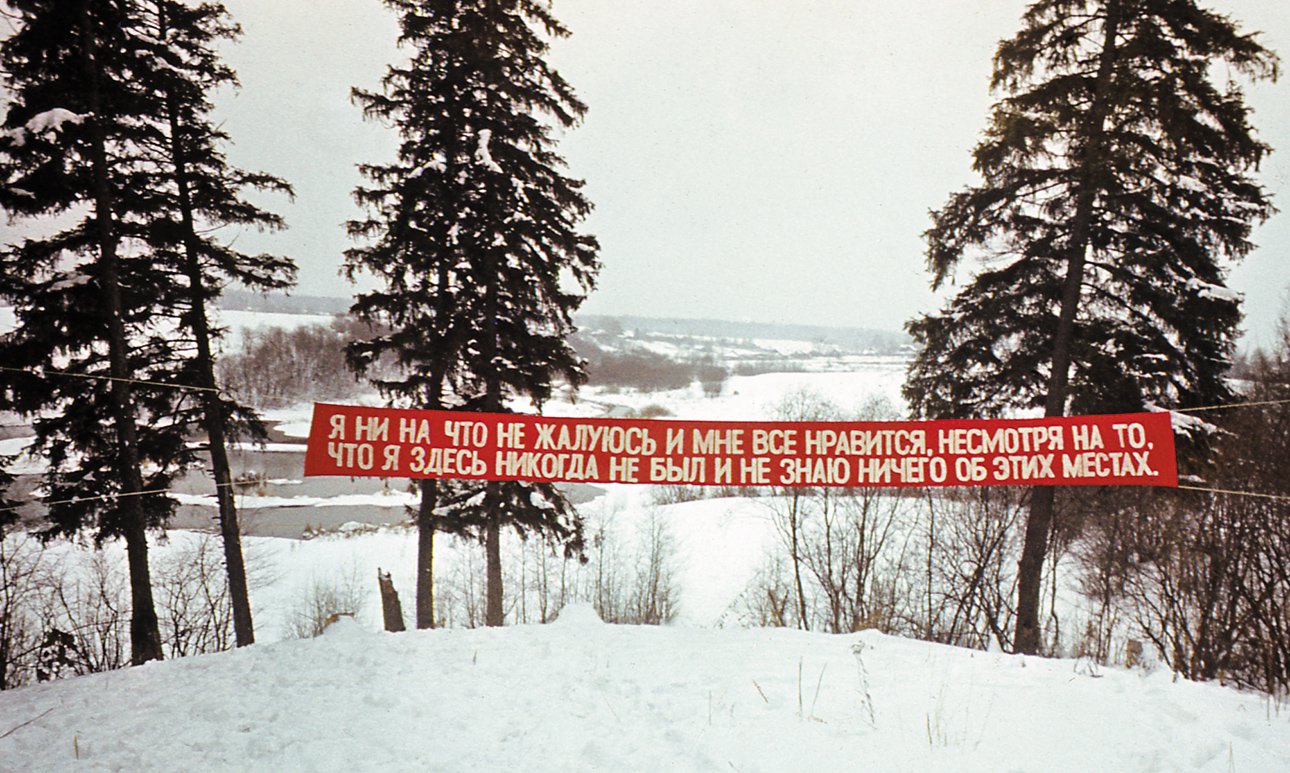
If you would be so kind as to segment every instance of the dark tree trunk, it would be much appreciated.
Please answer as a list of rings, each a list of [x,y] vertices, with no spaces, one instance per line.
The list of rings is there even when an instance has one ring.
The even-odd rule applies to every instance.
[[[182,222],[185,257],[185,272],[189,281],[191,325],[197,348],[196,371],[198,386],[202,387],[203,421],[207,433],[218,509],[218,517],[233,615],[236,644],[239,648],[254,643],[254,630],[237,512],[232,489],[232,477],[227,453],[226,416],[218,395],[214,361],[210,345],[210,331],[205,306],[205,291],[191,198],[188,163],[180,136],[181,129],[175,97],[171,95],[167,101],[171,139],[171,151]]]
[[[494,480],[486,483],[484,508],[488,518],[485,530],[486,576],[486,603],[485,622],[487,626],[494,627],[504,625],[503,594],[503,583],[500,552],[501,497],[500,484]],[[499,333],[497,324],[498,302],[498,280],[494,276],[485,289],[485,313],[488,328],[483,340],[487,366],[495,369],[499,345]],[[498,413],[502,408],[502,384],[497,373],[489,372],[486,377],[485,410]]]
[[[100,256],[102,290],[107,307],[110,371],[113,379],[110,391],[119,451],[118,468],[121,488],[118,506],[121,510],[131,586],[131,663],[136,665],[163,657],[158,620],[151,588],[143,503],[140,496],[144,489],[139,459],[130,371],[127,358],[128,344],[123,317],[123,307],[105,139],[103,129],[96,41],[88,2],[82,2],[80,10],[81,31],[84,38],[86,75],[90,90],[89,101],[93,117],[90,123],[90,144],[95,202],[95,223]]]
[[[427,629],[435,627],[434,612],[434,566],[433,559],[435,528],[434,514],[437,498],[437,481],[427,479],[420,482],[420,503],[417,517],[418,537],[417,573],[416,590],[416,628]]]
[[[418,549],[416,575],[416,628],[429,629],[435,627],[434,608],[434,549],[436,525],[434,512],[438,503],[439,489],[438,480],[424,478],[420,483],[420,500],[417,516],[418,538]],[[441,367],[435,366],[432,370],[429,394],[424,407],[429,410],[439,410],[443,408],[443,389],[446,376]],[[446,265],[440,265],[439,270],[439,287],[448,287],[448,273]],[[440,306],[437,317],[446,316],[446,311]]]
[[[486,527],[485,541],[487,586],[486,591],[486,607],[485,622],[487,626],[494,627],[503,625],[504,620],[502,573],[500,551],[500,513],[496,510],[499,506],[499,484],[493,480],[486,484],[486,501],[491,505],[489,522]]]
[[[1085,128],[1085,146],[1079,169],[1079,187],[1067,251],[1067,267],[1053,348],[1045,411],[1047,417],[1063,417],[1069,390],[1069,371],[1089,240],[1108,106],[1107,92],[1110,85],[1116,49],[1120,10],[1118,0],[1110,0],[1107,5],[1107,16],[1093,99]],[[1056,491],[1054,487],[1034,487],[1018,569],[1018,600],[1013,649],[1017,653],[1038,654],[1041,644],[1039,613],[1043,567],[1055,509]]]
[[[803,630],[809,630],[808,617],[800,565],[801,561],[798,528],[800,494],[795,490],[791,495],[791,502],[789,506],[791,555],[799,619],[799,627]]]
[[[503,594],[503,584],[500,551],[501,496],[500,485],[497,481],[486,482],[484,505],[488,520],[485,529],[486,577],[486,601],[485,622],[487,626],[495,627],[504,625]],[[487,408],[491,411],[500,409],[500,384],[495,376],[490,376],[487,399]],[[494,325],[490,335],[495,336],[496,330]]]

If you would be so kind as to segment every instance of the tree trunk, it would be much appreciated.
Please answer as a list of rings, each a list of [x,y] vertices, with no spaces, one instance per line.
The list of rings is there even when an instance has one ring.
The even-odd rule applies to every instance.
[[[108,312],[108,346],[112,384],[110,390],[119,451],[118,468],[121,489],[117,504],[121,511],[131,587],[131,664],[136,665],[163,657],[159,628],[151,587],[143,503],[140,497],[144,489],[138,449],[130,371],[127,358],[128,344],[124,321],[115,229],[99,86],[101,82],[97,64],[97,48],[88,2],[82,2],[80,10],[81,31],[84,38],[86,75],[90,88],[90,144],[95,202],[95,221],[100,257],[102,289]]]
[[[806,602],[800,567],[800,550],[798,532],[798,524],[800,495],[794,490],[789,507],[789,517],[791,552],[795,588],[799,618],[799,627],[803,630],[809,630]]]
[[[1045,410],[1046,417],[1063,417],[1069,390],[1069,376],[1076,317],[1079,306],[1097,186],[1096,178],[1102,150],[1108,106],[1107,91],[1110,85],[1115,56],[1120,10],[1118,0],[1111,0],[1107,5],[1107,16],[1094,93],[1085,130],[1086,143],[1078,171],[1079,183],[1066,260],[1067,267],[1053,349]],[[1016,653],[1038,654],[1041,644],[1039,610],[1043,568],[1055,507],[1056,491],[1054,487],[1033,487],[1018,572],[1018,602],[1013,648]]]
[[[503,583],[500,553],[501,495],[501,484],[496,481],[487,481],[485,488],[484,510],[487,515],[485,538],[486,568],[486,598],[485,625],[492,627],[504,625],[503,592]],[[486,409],[490,411],[500,410],[501,404],[500,381],[490,373],[487,391]],[[494,344],[491,348],[495,351],[496,326],[491,324],[490,336],[485,338]]]
[[[417,517],[418,543],[416,593],[416,628],[427,629],[435,627],[434,612],[434,566],[433,559],[435,528],[433,512],[437,502],[437,481],[426,479],[420,482],[420,503]]]
[[[484,507],[487,518],[485,537],[486,567],[486,602],[485,621],[487,626],[494,627],[504,625],[502,574],[500,552],[500,526],[502,521],[501,502],[501,486],[496,480],[486,483]],[[485,290],[485,311],[487,322],[487,333],[483,337],[484,352],[488,368],[496,368],[500,334],[496,323],[498,311],[498,279],[495,271]],[[499,412],[502,408],[502,384],[497,372],[491,371],[485,375],[485,398],[484,407],[486,411]]]
[[[486,578],[487,582],[485,624],[490,627],[501,626],[504,622],[502,574],[500,552],[500,539],[499,484],[493,480],[486,484],[485,500],[488,508],[489,516],[485,537],[486,565]]]
[[[227,452],[226,415],[218,394],[204,295],[205,291],[194,219],[187,159],[180,137],[181,130],[176,100],[172,93],[167,99],[172,159],[182,222],[186,272],[189,283],[191,324],[197,350],[196,366],[197,386],[202,387],[203,421],[207,433],[218,509],[218,517],[233,615],[236,644],[239,648],[254,643],[254,630],[231,473]]]

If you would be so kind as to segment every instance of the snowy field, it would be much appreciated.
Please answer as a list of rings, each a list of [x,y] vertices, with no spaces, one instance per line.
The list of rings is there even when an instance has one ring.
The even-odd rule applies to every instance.
[[[689,389],[654,393],[626,392],[607,394],[602,390],[591,389],[583,390],[582,403],[623,405],[638,410],[650,405],[660,405],[676,417],[682,419],[745,421],[775,418],[779,404],[796,393],[809,392],[829,400],[845,413],[855,415],[873,400],[885,401],[891,410],[900,412],[902,404],[899,394],[906,366],[903,358],[872,358],[864,365],[846,372],[811,372],[770,373],[752,376],[733,376],[728,379],[720,396],[705,398],[697,385]]]
[[[1282,771],[1290,764],[1290,717],[1262,698],[1210,685],[1174,682],[1168,673],[1090,669],[1082,663],[975,652],[865,632],[840,637],[781,630],[718,630],[604,625],[588,607],[572,607],[552,625],[385,634],[343,620],[318,639],[264,645],[0,693],[0,766],[12,771],[387,771],[391,770],[666,771]]]

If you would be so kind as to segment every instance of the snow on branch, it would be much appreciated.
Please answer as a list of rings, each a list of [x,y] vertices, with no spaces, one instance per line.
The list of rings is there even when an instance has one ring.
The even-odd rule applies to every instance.
[[[14,146],[19,147],[24,145],[29,135],[39,135],[58,131],[66,123],[80,124],[87,118],[89,114],[79,114],[63,108],[55,108],[37,114],[27,121],[22,128],[4,131],[3,134],[11,139]]]
[[[478,145],[476,150],[475,157],[478,162],[494,172],[501,173],[503,172],[502,168],[498,165],[492,156],[490,148],[491,136],[492,132],[488,129],[484,129],[479,132],[478,139]]]
[[[1237,303],[1243,302],[1243,294],[1223,286],[1207,283],[1193,277],[1187,281],[1187,290],[1196,292],[1201,298],[1212,299]]]

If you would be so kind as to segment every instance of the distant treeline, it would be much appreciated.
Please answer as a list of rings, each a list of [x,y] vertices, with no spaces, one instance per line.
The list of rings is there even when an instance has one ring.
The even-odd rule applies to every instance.
[[[862,351],[871,350],[878,353],[897,353],[901,347],[911,343],[911,339],[903,332],[865,328],[820,326],[700,319],[658,318],[635,316],[579,315],[577,321],[582,330],[602,329],[607,330],[619,329],[669,335],[706,337],[730,339],[763,339],[805,341],[836,346],[848,351]]]
[[[352,302],[353,298],[304,295],[287,295],[283,293],[261,293],[229,288],[225,290],[219,301],[220,307],[227,310],[275,313],[306,314],[332,314],[347,313]]]
[[[719,395],[729,374],[728,368],[711,358],[678,359],[640,348],[603,348],[588,336],[576,334],[569,339],[576,352],[585,359],[589,385],[655,391],[686,388],[698,380],[707,395]]]
[[[904,332],[866,328],[817,326],[701,319],[657,318],[638,316],[576,315],[576,324],[582,330],[638,331],[655,334],[732,339],[763,339],[805,341],[836,346],[849,352],[872,351],[882,354],[893,354],[912,342]],[[234,289],[225,290],[220,302],[221,307],[229,310],[308,314],[348,313],[352,298],[272,293],[265,294]]]
[[[219,359],[218,368],[220,382],[241,399],[259,408],[276,408],[308,400],[344,399],[355,396],[364,388],[345,362],[345,347],[366,326],[337,317],[329,326],[316,324],[290,329],[274,327],[246,333],[241,352],[230,352]]]

